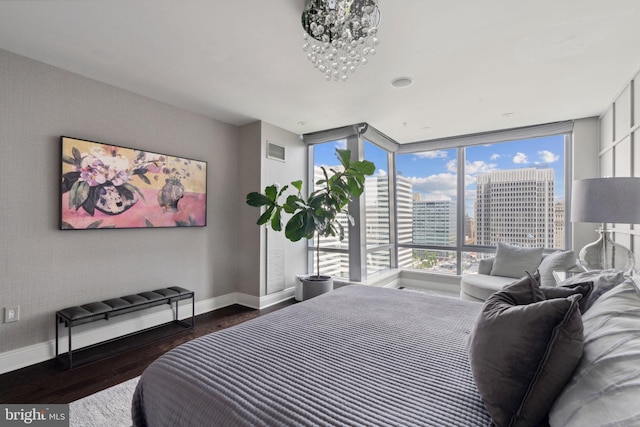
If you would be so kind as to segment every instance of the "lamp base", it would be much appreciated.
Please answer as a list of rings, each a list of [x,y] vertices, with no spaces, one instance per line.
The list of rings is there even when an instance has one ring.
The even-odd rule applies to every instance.
[[[610,239],[609,233],[606,229],[602,228],[598,230],[600,236],[598,240],[583,247],[580,251],[578,257],[580,263],[583,268],[588,271],[595,270],[602,270],[611,269],[628,273],[632,271],[635,264],[635,260],[632,251]]]

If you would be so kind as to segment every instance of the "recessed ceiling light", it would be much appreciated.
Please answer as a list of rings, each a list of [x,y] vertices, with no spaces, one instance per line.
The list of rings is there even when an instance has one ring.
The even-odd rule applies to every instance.
[[[505,118],[509,118],[513,116],[515,114],[511,112],[506,112],[508,113],[504,113],[501,115]]]
[[[391,85],[394,87],[398,88],[402,88],[410,86],[413,82],[413,79],[409,77],[400,77],[391,81]]]
[[[301,126],[303,126],[307,123],[303,121],[299,121],[297,124]]]
[[[431,129],[431,127],[429,126],[425,126],[421,127],[421,130],[426,131],[430,131]]]

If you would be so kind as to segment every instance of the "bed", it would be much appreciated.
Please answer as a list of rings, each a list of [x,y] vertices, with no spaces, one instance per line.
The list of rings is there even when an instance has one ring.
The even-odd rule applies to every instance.
[[[300,426],[323,425],[356,426],[487,426],[490,420],[471,376],[466,348],[468,335],[482,305],[452,298],[432,296],[417,292],[352,285],[189,342],[169,352],[153,363],[142,375],[134,398],[133,417],[135,426]]]
[[[640,426],[640,302],[639,275],[634,278],[607,272],[577,274],[557,288],[540,288],[537,276],[523,277],[492,295],[484,304],[404,290],[351,285],[189,342],[163,355],[144,371],[133,396],[132,415],[134,427],[243,426],[538,426],[565,427]]]

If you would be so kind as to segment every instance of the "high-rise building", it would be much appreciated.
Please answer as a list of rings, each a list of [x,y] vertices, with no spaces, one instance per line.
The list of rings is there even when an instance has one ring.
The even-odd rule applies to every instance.
[[[396,177],[396,190],[397,228],[397,241],[400,243],[413,243],[413,205],[412,201],[413,195],[413,185],[410,179],[398,174]],[[398,248],[398,268],[411,268],[413,251],[411,248]]]
[[[366,241],[368,246],[375,246],[390,244],[390,227],[389,178],[387,175],[366,177],[364,194],[365,201]],[[379,251],[367,253],[367,275],[390,268],[391,258],[391,254],[389,249],[385,249]]]
[[[476,243],[476,227],[474,218],[465,213],[464,224],[464,240],[465,244],[472,245]]]
[[[561,249],[565,248],[565,201],[556,201],[554,207],[554,243],[553,248]]]
[[[413,200],[413,243],[426,245],[455,246],[456,242],[456,203],[446,196],[438,198],[431,198],[417,201]]]
[[[492,171],[477,176],[476,217],[476,239],[478,245],[496,245],[499,241],[526,247],[553,247],[555,242],[554,212],[554,170],[550,168],[524,168],[520,169]]]

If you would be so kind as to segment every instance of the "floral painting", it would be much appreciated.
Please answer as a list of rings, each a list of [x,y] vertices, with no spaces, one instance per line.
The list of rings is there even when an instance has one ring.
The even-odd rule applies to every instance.
[[[153,227],[206,226],[206,162],[71,138],[62,136],[61,207],[61,229],[134,228]]]

